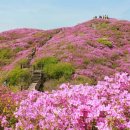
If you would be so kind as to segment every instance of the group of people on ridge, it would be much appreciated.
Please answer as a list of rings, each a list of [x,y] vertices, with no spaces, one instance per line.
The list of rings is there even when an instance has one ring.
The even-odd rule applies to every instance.
[[[109,19],[108,15],[104,15],[102,16],[98,16],[100,17],[96,16],[95,15],[94,19],[100,18],[101,19]]]

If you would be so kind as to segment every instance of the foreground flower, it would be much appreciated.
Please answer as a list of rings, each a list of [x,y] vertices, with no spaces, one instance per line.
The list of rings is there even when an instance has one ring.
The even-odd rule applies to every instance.
[[[105,77],[106,81],[101,81],[95,86],[72,85],[66,84],[61,85],[60,90],[54,91],[51,93],[47,92],[43,93],[35,91],[31,91],[28,95],[27,99],[22,101],[18,110],[15,114],[16,118],[18,119],[18,123],[16,125],[16,129],[22,128],[28,130],[32,129],[49,130],[56,130],[54,129],[63,130],[89,130],[93,129],[104,130],[110,130],[114,129],[123,130],[130,130],[130,121],[129,123],[130,117],[130,77],[125,73],[121,74],[116,74],[114,78]]]

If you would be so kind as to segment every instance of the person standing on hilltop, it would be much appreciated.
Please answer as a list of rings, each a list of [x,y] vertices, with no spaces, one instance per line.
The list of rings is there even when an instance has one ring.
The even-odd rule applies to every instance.
[[[31,57],[32,55],[32,59],[35,54],[36,52],[36,48],[35,46],[32,50]]]
[[[6,80],[3,82],[3,86],[6,87],[7,87],[7,80]]]
[[[102,19],[102,16],[99,16],[100,19]]]

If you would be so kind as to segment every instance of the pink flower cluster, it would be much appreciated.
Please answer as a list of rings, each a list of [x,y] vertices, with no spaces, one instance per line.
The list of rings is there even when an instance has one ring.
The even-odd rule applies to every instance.
[[[105,77],[105,80],[98,82],[98,84],[94,86],[84,85],[77,85],[63,84],[60,86],[60,90],[50,92],[52,93],[46,92],[42,93],[37,91],[33,91],[29,92],[27,99],[22,101],[19,108],[15,113],[15,117],[18,119],[18,123],[16,125],[16,130],[20,128],[28,130],[40,129],[41,130],[54,130],[58,129],[59,130],[92,130],[90,129],[99,130],[114,130],[112,129],[121,130],[130,130],[130,76],[126,73],[117,73],[114,78]]]

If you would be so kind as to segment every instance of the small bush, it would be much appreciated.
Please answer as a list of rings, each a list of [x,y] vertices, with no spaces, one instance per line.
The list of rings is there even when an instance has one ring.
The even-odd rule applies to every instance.
[[[11,61],[11,59],[0,59],[0,66],[3,66],[9,64]]]
[[[46,58],[39,59],[34,63],[35,67],[42,69],[41,68],[43,69],[44,77],[46,80],[46,82],[44,84],[44,89],[47,90],[57,89],[57,86],[69,80],[69,79],[74,72],[74,68],[71,64],[67,63],[59,62],[58,59],[57,59],[54,57],[44,57]]]
[[[68,50],[73,50],[75,48],[74,45],[69,44],[67,47]]]
[[[2,66],[10,63],[12,57],[14,56],[15,52],[12,52],[14,51],[8,48],[3,48],[1,49],[0,50],[0,66]]]
[[[66,49],[72,53],[76,51],[76,47],[74,45],[70,44],[68,44],[66,48]]]
[[[49,65],[44,67],[43,70],[45,74],[46,74],[48,78],[57,79],[61,78],[62,77],[66,77],[64,78],[69,79],[74,72],[74,68],[71,64],[67,63],[59,63],[55,64],[49,64]]]
[[[0,40],[6,40],[6,37],[4,36],[0,36]]]
[[[12,57],[13,55],[14,57],[14,53],[13,50],[12,50],[8,48],[3,48],[1,49],[0,50],[0,59],[8,59]]]
[[[120,27],[113,25],[111,28],[111,30],[117,31],[121,28]]]
[[[54,57],[47,57],[39,59],[33,64],[37,67],[43,67],[47,65],[54,64],[58,63],[58,60]]]
[[[89,83],[87,84],[92,85],[96,84],[96,83],[95,79],[85,76],[81,75],[79,76],[75,79],[70,82],[73,84],[84,84]]]
[[[98,25],[98,29],[108,28],[106,27],[108,27],[108,23],[103,22],[105,23],[101,23]]]
[[[28,44],[31,45],[33,44],[33,41],[30,40],[29,42],[28,40]]]
[[[110,48],[112,48],[113,47],[112,42],[108,41],[107,38],[99,38],[97,41],[100,43],[105,45],[109,47]]]
[[[44,84],[44,90],[46,91],[50,91],[58,89],[61,84],[67,82],[65,78],[66,77],[62,77],[58,79],[53,79],[47,80]]]
[[[16,68],[10,72],[8,76],[7,80],[10,85],[21,85],[22,84],[27,85],[31,82],[30,81],[31,76],[29,70],[25,69]]]
[[[118,54],[114,54],[109,58],[113,61],[115,61],[119,59],[120,57],[120,55]]]
[[[91,62],[90,60],[86,58],[83,62],[86,66],[87,65]]]
[[[16,47],[14,51],[16,53],[17,53],[23,50],[24,49],[20,47]]]
[[[24,58],[26,59],[21,59],[18,63],[18,65],[22,65],[20,64],[24,65],[28,64],[28,59]]]
[[[17,62],[16,67],[24,68],[28,68],[30,64],[28,59],[26,58],[22,59],[21,60]]]
[[[96,58],[94,58],[90,61],[92,61],[92,63],[96,64],[100,64],[105,65],[106,61],[107,63],[107,58],[103,57],[99,58],[94,57]]]
[[[14,125],[17,121],[17,120],[14,115],[14,111],[16,111],[16,106],[17,108],[16,102],[14,96],[14,95],[9,89],[4,87],[0,87],[0,113],[1,119],[2,119],[3,116],[3,118],[6,117],[6,121],[8,122],[7,125],[9,127],[13,127]],[[4,130],[5,129],[1,127],[2,121],[2,120],[0,120],[0,130]]]
[[[112,62],[111,68],[114,69],[115,69],[120,65],[115,62]]]

